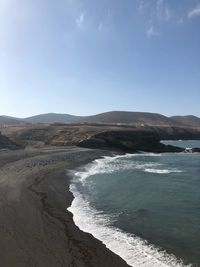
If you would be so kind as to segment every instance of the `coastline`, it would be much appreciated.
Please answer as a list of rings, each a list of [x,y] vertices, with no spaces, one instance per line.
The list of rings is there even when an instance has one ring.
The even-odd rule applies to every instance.
[[[132,154],[128,154],[119,155],[105,156],[97,159],[92,162],[77,169],[73,176],[74,177],[71,181],[70,190],[73,194],[75,198],[74,198],[72,203],[68,210],[72,212],[75,224],[83,231],[91,234],[96,238],[104,243],[108,248],[127,262],[131,266],[175,266],[179,267],[188,266],[192,266],[185,263],[174,255],[172,251],[168,251],[150,243],[146,240],[122,230],[110,224],[112,220],[108,215],[99,213],[99,210],[90,205],[90,201],[84,193],[85,182],[87,185],[86,179],[92,175],[104,173],[108,170],[108,164],[112,168],[109,163],[118,158],[139,156],[144,155],[140,153]],[[160,156],[160,154],[150,153],[143,153],[147,156]]]
[[[0,266],[22,266],[37,266],[41,267],[50,266],[76,266],[119,267],[128,266],[125,261],[105,247],[103,243],[95,238],[90,234],[82,232],[74,223],[72,214],[65,210],[71,205],[73,198],[73,194],[69,191],[70,177],[66,175],[66,170],[70,170],[75,169],[103,156],[112,155],[112,152],[101,150],[94,150],[76,147],[62,148],[49,148],[26,151],[0,152],[0,213],[1,219],[0,226]]]

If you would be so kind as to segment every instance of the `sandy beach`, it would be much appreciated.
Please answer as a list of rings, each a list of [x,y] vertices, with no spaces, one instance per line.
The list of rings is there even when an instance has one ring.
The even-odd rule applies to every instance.
[[[69,190],[70,177],[67,172],[88,163],[96,158],[106,155],[110,155],[112,153],[107,151],[73,147],[63,148],[46,147],[37,149],[10,151],[0,151],[0,248],[0,266],[7,267],[44,267],[48,266],[57,267],[65,266],[70,267],[94,267],[98,266],[107,267],[129,266],[122,259],[113,253],[91,235],[83,232],[74,224],[72,214],[66,209],[72,204],[73,196]]]

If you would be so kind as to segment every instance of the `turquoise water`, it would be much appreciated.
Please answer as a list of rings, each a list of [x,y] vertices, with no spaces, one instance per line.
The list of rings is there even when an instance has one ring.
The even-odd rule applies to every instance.
[[[191,264],[194,266],[200,266],[200,154],[175,153],[159,154],[146,153],[122,156],[118,156],[113,158],[109,157],[94,161],[91,165],[86,166],[84,170],[76,173],[76,176],[71,186],[71,190],[74,194],[75,198],[70,209],[73,213],[75,222],[82,230],[92,233],[97,238],[103,241],[108,247],[127,261],[132,266],[184,266]]]
[[[200,147],[200,141],[198,140],[180,140],[174,141],[168,140],[170,141],[163,141],[161,142],[167,145],[172,145],[185,148],[191,148]]]

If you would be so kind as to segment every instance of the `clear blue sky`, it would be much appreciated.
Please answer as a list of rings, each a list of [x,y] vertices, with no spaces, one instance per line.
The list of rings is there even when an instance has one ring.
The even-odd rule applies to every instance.
[[[0,0],[0,114],[12,115],[22,117],[42,113],[53,112],[68,113],[78,115],[87,115],[112,110],[124,110],[158,112],[166,115],[185,114],[200,115],[200,0],[56,0]]]

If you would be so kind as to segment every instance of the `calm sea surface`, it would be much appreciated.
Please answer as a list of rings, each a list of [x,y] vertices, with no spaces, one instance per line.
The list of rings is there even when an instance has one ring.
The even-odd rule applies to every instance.
[[[97,160],[85,167],[83,171],[77,172],[71,186],[71,190],[75,197],[71,207],[69,209],[74,215],[75,223],[83,230],[91,233],[97,238],[101,240],[113,251],[122,257],[132,266],[146,266],[150,267],[165,266],[186,266],[190,264],[193,266],[200,266],[200,154],[180,153],[154,154],[147,153],[139,154],[111,157],[107,157]],[[200,147],[200,141],[190,142],[178,141],[178,143],[170,141],[171,144],[187,147]]]

